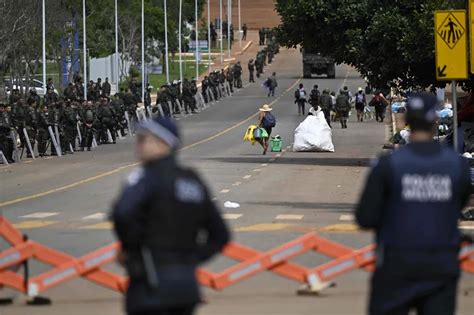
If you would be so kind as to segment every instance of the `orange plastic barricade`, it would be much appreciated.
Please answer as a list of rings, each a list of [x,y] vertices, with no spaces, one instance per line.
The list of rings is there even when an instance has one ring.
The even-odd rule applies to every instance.
[[[220,289],[246,279],[255,274],[268,269],[283,262],[285,262],[289,259],[302,254],[312,249],[316,244],[316,239],[314,234],[308,234],[267,252],[258,255],[232,267],[231,267],[217,275],[214,280],[214,286],[216,289]]]
[[[312,232],[268,251],[262,252],[237,243],[230,243],[221,254],[240,262],[235,265],[219,273],[213,273],[204,269],[198,269],[197,278],[201,284],[216,289],[221,289],[245,280],[261,272],[269,271],[305,285],[298,293],[318,293],[331,285],[330,281],[348,272],[358,269],[373,271],[375,264],[375,245],[370,245],[360,249],[354,249],[321,237]],[[12,226],[5,218],[0,216],[0,234],[12,247],[0,253],[0,288],[5,286],[32,297],[37,297],[42,292],[75,278],[80,277],[105,287],[121,293],[125,292],[128,282],[127,278],[100,268],[116,260],[120,247],[119,243],[110,244],[78,258],[72,256],[27,239],[23,234]],[[311,250],[334,259],[317,267],[309,268],[288,261]],[[465,272],[474,273],[474,245],[463,244],[460,254],[460,265]],[[50,270],[31,278],[28,271],[28,262],[32,258],[53,266]],[[16,272],[22,264],[25,268],[25,276],[20,275]]]

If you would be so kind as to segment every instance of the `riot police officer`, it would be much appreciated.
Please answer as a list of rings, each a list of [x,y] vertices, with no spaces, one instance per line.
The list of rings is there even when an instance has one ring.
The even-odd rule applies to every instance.
[[[101,123],[100,133],[99,134],[99,138],[102,143],[108,143],[108,134],[107,129],[111,135],[113,144],[117,143],[116,142],[116,114],[113,108],[108,101],[107,98],[102,98],[101,103],[98,109],[98,118]]]
[[[14,147],[13,141],[11,137],[12,124],[10,115],[5,109],[5,105],[0,102],[0,149],[3,153],[8,163],[14,163],[13,155]]]
[[[36,99],[33,99],[31,104],[26,108],[25,113],[25,127],[31,146],[32,150],[34,150],[35,145],[37,137],[37,110],[38,112]],[[32,156],[31,152],[28,149],[27,157],[31,158]]]
[[[47,151],[47,143],[50,137],[49,136],[48,128],[49,124],[49,111],[47,106],[43,105],[38,112],[37,119],[37,132],[38,150],[39,156],[42,157],[47,156],[46,149]]]
[[[357,222],[364,228],[371,228],[375,230],[377,247],[376,253],[377,265],[372,279],[369,310],[369,314],[396,314],[407,315],[411,309],[416,309],[418,314],[443,315],[451,315],[455,313],[456,290],[460,271],[458,256],[461,239],[457,224],[461,211],[468,201],[470,188],[470,174],[468,162],[449,148],[433,141],[436,121],[436,97],[429,94],[415,94],[408,100],[406,118],[411,128],[410,143],[391,155],[381,157],[371,171],[364,191],[356,211]]]
[[[82,134],[81,151],[84,151],[84,148],[87,147],[87,151],[91,151],[92,144],[95,130],[93,128],[97,118],[97,115],[95,110],[91,103],[92,102],[87,102],[83,108],[80,115],[82,124]]]
[[[229,240],[229,232],[216,207],[211,200],[208,190],[194,171],[181,167],[176,160],[176,154],[180,141],[177,129],[172,120],[160,117],[141,124],[138,130],[136,152],[143,166],[129,176],[127,184],[114,206],[112,216],[116,233],[122,244],[123,254],[119,255],[131,279],[126,296],[126,310],[129,315],[152,314],[157,315],[162,314],[191,315],[196,304],[200,302],[199,286],[196,279],[195,272],[197,265],[207,260],[220,251]],[[207,235],[203,238],[197,238],[198,235]]]
[[[242,88],[242,77],[241,79],[242,73],[242,68],[241,63],[239,60],[234,66],[233,73],[234,71],[234,81],[235,87],[239,89]]]
[[[250,59],[248,63],[249,77],[249,83],[253,83],[255,82],[254,78],[255,64],[253,59]]]
[[[67,153],[73,153],[75,149],[76,145],[77,123],[77,114],[70,101],[66,101],[66,106],[62,114],[63,118],[62,117],[64,132],[64,140],[65,140],[63,145],[64,149]]]

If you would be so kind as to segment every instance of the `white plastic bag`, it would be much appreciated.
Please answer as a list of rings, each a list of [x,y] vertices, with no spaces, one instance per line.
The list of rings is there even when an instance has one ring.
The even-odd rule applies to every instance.
[[[295,133],[293,151],[296,152],[333,152],[335,151],[332,139],[332,133],[331,129],[327,123],[323,112],[319,110],[311,116],[309,116],[296,128]]]

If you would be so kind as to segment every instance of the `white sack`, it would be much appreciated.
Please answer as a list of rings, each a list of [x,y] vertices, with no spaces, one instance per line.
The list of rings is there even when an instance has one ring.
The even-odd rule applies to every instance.
[[[331,129],[327,123],[323,111],[319,111],[310,116],[309,116],[296,128],[295,133],[293,151],[296,152],[334,152],[335,150],[332,141],[332,133]]]

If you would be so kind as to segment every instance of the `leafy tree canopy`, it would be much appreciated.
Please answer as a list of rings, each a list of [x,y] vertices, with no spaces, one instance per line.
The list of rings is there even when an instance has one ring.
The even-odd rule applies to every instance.
[[[402,88],[424,88],[437,83],[435,77],[434,28],[434,11],[442,9],[458,9],[466,7],[466,0],[297,0],[276,0],[276,9],[280,15],[282,22],[278,29],[279,40],[283,46],[294,47],[300,45],[335,59],[337,63],[345,63],[355,67],[374,87],[383,88],[395,84]]]

